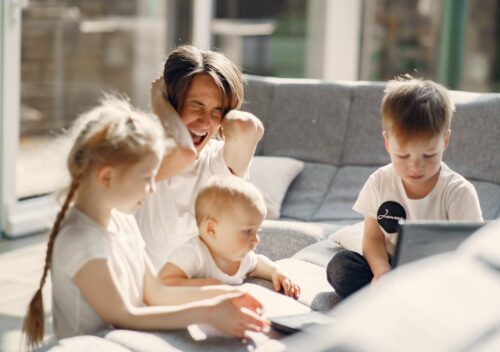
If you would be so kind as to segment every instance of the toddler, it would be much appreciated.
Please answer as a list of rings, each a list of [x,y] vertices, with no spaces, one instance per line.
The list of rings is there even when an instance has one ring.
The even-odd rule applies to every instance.
[[[255,254],[254,250],[260,240],[258,232],[266,214],[266,208],[263,197],[259,190],[252,184],[234,176],[213,177],[207,186],[202,189],[197,196],[195,204],[195,216],[199,231],[198,235],[176,249],[158,274],[165,285],[206,285],[224,283],[229,284],[241,284],[246,276],[263,278],[272,281],[275,291],[282,289],[286,295],[296,298],[300,295],[300,288],[282,273],[276,264],[265,256]]]

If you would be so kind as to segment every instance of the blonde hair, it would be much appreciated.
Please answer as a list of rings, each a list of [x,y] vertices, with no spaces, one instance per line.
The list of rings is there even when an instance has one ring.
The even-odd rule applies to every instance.
[[[224,117],[230,109],[239,109],[244,99],[244,80],[240,69],[222,53],[215,51],[207,50],[205,51],[189,45],[176,47],[169,55],[165,63],[163,74],[169,100],[175,109],[179,112],[181,111],[189,88],[195,75],[200,74],[206,74],[210,76],[221,91],[223,99],[222,105]]]
[[[221,177],[214,177],[209,181],[208,185],[201,189],[196,198],[195,205],[195,213],[196,221],[199,227],[207,218],[219,218],[225,212],[230,212],[236,205],[245,204],[257,211],[265,217],[267,212],[266,207],[262,193],[252,184],[236,176],[229,176]]]
[[[430,80],[425,80],[414,78],[410,75],[406,74],[388,82],[382,102],[381,113],[382,111],[382,125],[383,129],[394,136],[402,146],[411,140],[430,139],[450,129],[452,116],[455,109],[454,104],[450,97],[447,89],[441,85]]]
[[[26,338],[26,344],[30,347],[35,347],[42,341],[44,334],[44,312],[42,294],[42,289],[46,280],[52,257],[52,249],[62,221],[82,179],[91,171],[98,167],[105,165],[116,166],[126,166],[131,165],[139,161],[148,153],[154,153],[161,158],[164,152],[164,140],[163,129],[157,117],[151,114],[146,114],[135,109],[124,99],[108,96],[96,107],[79,117],[75,122],[68,135],[74,142],[67,159],[67,166],[71,177],[71,181],[67,195],[54,223],[49,236],[43,273],[38,288],[29,305],[23,328]]]

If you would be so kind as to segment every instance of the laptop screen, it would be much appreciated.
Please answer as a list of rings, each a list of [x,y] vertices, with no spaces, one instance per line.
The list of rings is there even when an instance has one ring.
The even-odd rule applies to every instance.
[[[465,239],[486,223],[476,222],[459,222],[441,221],[431,222],[427,221],[423,222],[405,222],[399,225],[395,255],[392,259],[392,267],[394,267],[430,256],[455,250]]]

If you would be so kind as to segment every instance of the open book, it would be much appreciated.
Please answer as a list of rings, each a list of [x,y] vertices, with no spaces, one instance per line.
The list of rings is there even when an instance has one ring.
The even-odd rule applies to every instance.
[[[264,308],[263,316],[267,318],[271,318],[279,316],[293,315],[307,313],[311,311],[309,307],[292,298],[280,293],[278,293],[267,288],[251,283],[245,283],[240,287],[244,290],[248,292],[261,302]]]

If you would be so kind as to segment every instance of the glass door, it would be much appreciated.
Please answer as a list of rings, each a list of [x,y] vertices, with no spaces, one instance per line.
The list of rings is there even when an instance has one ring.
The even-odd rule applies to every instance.
[[[7,236],[16,236],[45,229],[52,223],[57,208],[54,193],[66,186],[67,180],[64,149],[60,147],[57,137],[65,130],[78,115],[97,103],[104,92],[126,94],[133,104],[145,110],[149,110],[149,82],[159,75],[166,52],[166,2],[159,0],[117,0],[99,1],[77,0],[33,0],[29,1],[7,0],[3,3],[3,42],[2,135],[2,230]]]

